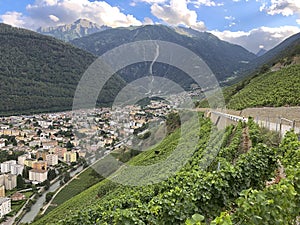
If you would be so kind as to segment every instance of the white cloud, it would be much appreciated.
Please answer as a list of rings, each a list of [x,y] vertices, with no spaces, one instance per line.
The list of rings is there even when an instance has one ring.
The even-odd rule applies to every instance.
[[[215,1],[209,0],[190,0],[187,2],[192,4],[197,8],[198,8],[203,5],[203,6],[214,7],[218,6],[222,6],[225,4],[221,3],[216,3]]]
[[[234,22],[236,18],[232,16],[225,16],[224,19],[230,21],[229,26],[230,27],[232,27],[236,25],[236,22]]]
[[[133,7],[137,6],[136,5],[136,2],[132,1],[134,2],[130,2],[129,5]]]
[[[49,15],[49,17],[52,21],[57,22],[60,20],[59,18],[54,15]]]
[[[236,23],[235,22],[231,22],[229,25],[229,27],[232,27],[236,25]]]
[[[1,15],[0,14],[0,19],[1,19],[3,23],[9,24],[13,26],[20,27],[22,27],[24,24],[24,18],[22,13],[16,12],[6,12],[5,14]]]
[[[231,16],[225,16],[224,18],[227,20],[235,20],[235,17]]]
[[[275,28],[266,27],[262,27],[254,29],[248,32],[240,31],[234,32],[226,30],[221,32],[219,31],[210,31],[221,39],[232,43],[237,44],[242,46],[253,53],[258,53],[260,46],[264,46],[265,50],[269,50],[277,45],[285,39],[290,36],[299,32],[300,32],[300,28],[293,26],[283,26]]]
[[[144,20],[143,24],[146,25],[153,25],[154,23],[152,19],[148,17],[145,17]]]
[[[105,25],[113,27],[127,26],[134,25],[142,25],[142,22],[138,20],[132,15],[122,13],[118,7],[114,7],[110,5],[104,1],[94,1],[92,2],[88,0],[36,0],[33,4],[27,5],[26,9],[27,13],[27,17],[21,14],[16,12],[9,14],[7,13],[1,16],[1,18],[4,22],[12,25],[26,27],[26,28],[35,29],[41,26],[43,27],[52,26],[71,23],[80,18],[87,19],[100,25]]]
[[[267,4],[265,1],[260,8],[260,11],[266,11],[269,15],[273,15],[280,14],[284,16],[288,16],[297,15],[298,17],[299,18],[295,21],[300,25],[300,1],[298,0],[271,0],[270,4]]]
[[[261,11],[265,10],[268,14],[272,15],[281,14],[284,16],[289,16],[300,13],[300,1],[296,0],[271,0],[270,4],[266,4],[265,1],[260,9]]]
[[[168,24],[177,26],[179,25],[183,25],[199,30],[205,30],[205,26],[203,22],[202,21],[198,21],[197,17],[197,13],[195,11],[188,9],[187,4],[188,4],[187,0],[171,0],[169,5],[160,5],[156,3],[151,6],[151,13],[155,16],[163,21]]]
[[[149,4],[153,4],[158,3],[158,4],[167,2],[167,0],[135,0],[139,2],[144,2]]]

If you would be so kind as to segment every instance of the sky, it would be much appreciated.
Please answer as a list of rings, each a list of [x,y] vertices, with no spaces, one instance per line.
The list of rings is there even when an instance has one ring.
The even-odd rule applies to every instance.
[[[256,53],[262,48],[269,50],[291,35],[300,32],[300,0],[118,0],[108,0],[104,1],[96,0],[0,0],[0,22],[32,30],[42,27],[57,26],[71,23],[81,18],[87,19],[100,25],[106,25],[112,27],[117,27],[138,26],[148,24],[163,24],[171,26],[181,26],[190,27],[197,30],[210,32],[221,39],[232,43],[241,45],[250,51]]]

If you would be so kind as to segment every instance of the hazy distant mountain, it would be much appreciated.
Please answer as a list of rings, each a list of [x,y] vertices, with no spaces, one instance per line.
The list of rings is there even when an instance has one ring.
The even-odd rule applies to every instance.
[[[17,28],[4,24],[0,24],[0,50],[1,54],[0,67],[0,115],[6,114],[25,113],[68,110],[72,108],[74,94],[78,83],[85,71],[96,58],[95,56],[83,50],[49,36],[42,35],[28,30]],[[108,87],[106,92],[102,96],[102,102],[106,101],[105,99],[114,88],[118,89],[119,85],[126,84],[120,78],[112,85]]]
[[[229,102],[227,106],[230,108],[239,109],[243,109],[249,107],[258,107],[267,106],[271,107],[288,106],[300,106],[300,99],[299,95],[300,89],[300,32],[288,38],[278,45],[260,57],[254,60],[252,64],[257,66],[255,71],[251,73],[252,74],[238,83],[231,86],[224,92],[227,100]]]
[[[267,51],[266,49],[261,49],[255,54],[259,57],[265,54]]]
[[[295,34],[290,37],[289,37],[279,44],[270,50],[253,60],[246,68],[244,73],[242,77],[241,78],[246,76],[256,71],[259,71],[262,66],[267,66],[271,67],[272,65],[276,63],[280,60],[284,58],[290,58],[300,53],[300,33]]]
[[[260,65],[267,64],[271,65],[277,61],[285,57],[291,57],[300,53],[300,33],[298,33],[288,38],[262,56],[253,61],[255,62],[253,63]]]
[[[37,31],[38,32],[45,35],[49,35],[65,41],[69,41],[78,38],[82,37],[98,32],[102,31],[110,27],[105,26],[101,26],[97,25],[97,24],[85,19],[79,19],[73,23],[56,27],[39,28]]]
[[[173,28],[161,25],[148,25],[146,26],[108,29],[104,31],[97,33],[71,41],[72,44],[99,56],[108,51],[120,45],[136,41],[145,40],[159,40],[172,42],[191,50],[205,61],[220,81],[224,81],[228,78],[236,75],[236,73],[252,60],[256,58],[255,54],[251,53],[242,47],[221,40],[210,33],[204,32],[199,32],[195,30],[187,28]],[[132,68],[122,72],[122,78],[128,81],[135,79],[144,75],[144,70],[137,71],[137,69]],[[171,77],[176,75],[177,77],[182,78],[175,70],[157,65],[157,71],[161,74],[165,74],[165,77]],[[133,78],[133,73],[135,77]]]

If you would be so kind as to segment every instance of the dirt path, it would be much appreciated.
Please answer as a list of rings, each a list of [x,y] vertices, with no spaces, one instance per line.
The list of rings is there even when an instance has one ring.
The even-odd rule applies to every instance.
[[[246,153],[251,149],[252,145],[252,144],[249,134],[249,129],[247,125],[244,129],[243,127],[242,138],[242,153]]]
[[[278,159],[278,169],[276,171],[276,177],[271,180],[272,181],[267,181],[266,184],[267,187],[275,184],[278,184],[281,180],[282,179],[286,178],[286,176],[284,168],[281,162]]]

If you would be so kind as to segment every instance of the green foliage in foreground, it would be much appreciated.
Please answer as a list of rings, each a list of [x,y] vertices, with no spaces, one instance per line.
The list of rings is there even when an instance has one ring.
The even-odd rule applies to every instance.
[[[278,157],[282,161],[287,178],[281,180],[278,184],[274,184],[261,190],[249,189],[245,190],[241,193],[241,197],[236,200],[236,205],[233,205],[232,209],[227,212],[224,212],[212,222],[209,224],[214,225],[247,224],[252,225],[292,225],[297,224],[297,217],[299,217],[300,211],[299,207],[300,203],[300,144],[297,135],[291,132],[288,132],[277,151]],[[200,219],[193,224],[201,224]],[[185,224],[189,224],[188,220]]]
[[[241,131],[245,125],[240,122],[236,128],[230,127],[226,129],[224,133],[215,131],[210,122],[205,119],[200,119],[200,129],[191,129],[189,136],[196,132],[200,138],[195,151],[186,165],[173,176],[166,180],[156,184],[138,187],[117,186],[106,180],[94,186],[90,189],[82,193],[51,212],[45,217],[34,224],[183,224],[190,218],[189,222],[193,223],[200,219],[207,223],[215,219],[222,211],[232,209],[232,203],[244,196],[244,190],[252,189],[262,192],[265,188],[265,181],[274,176],[274,172],[277,165],[277,151],[257,141],[251,150],[245,153],[240,151]],[[145,165],[165,157],[164,153],[153,155],[149,152],[164,148],[157,147],[136,157],[140,160],[132,160],[133,165]],[[176,143],[176,132],[167,137],[171,146]],[[249,128],[252,134],[257,134],[258,129],[252,124]],[[205,166],[208,159],[212,160],[209,166]],[[67,211],[68,217],[63,216]],[[146,153],[149,157],[142,157]],[[214,131],[210,137],[210,131]],[[233,154],[235,148],[237,153]],[[212,157],[215,153],[217,157]],[[89,206],[84,208],[79,206]]]

